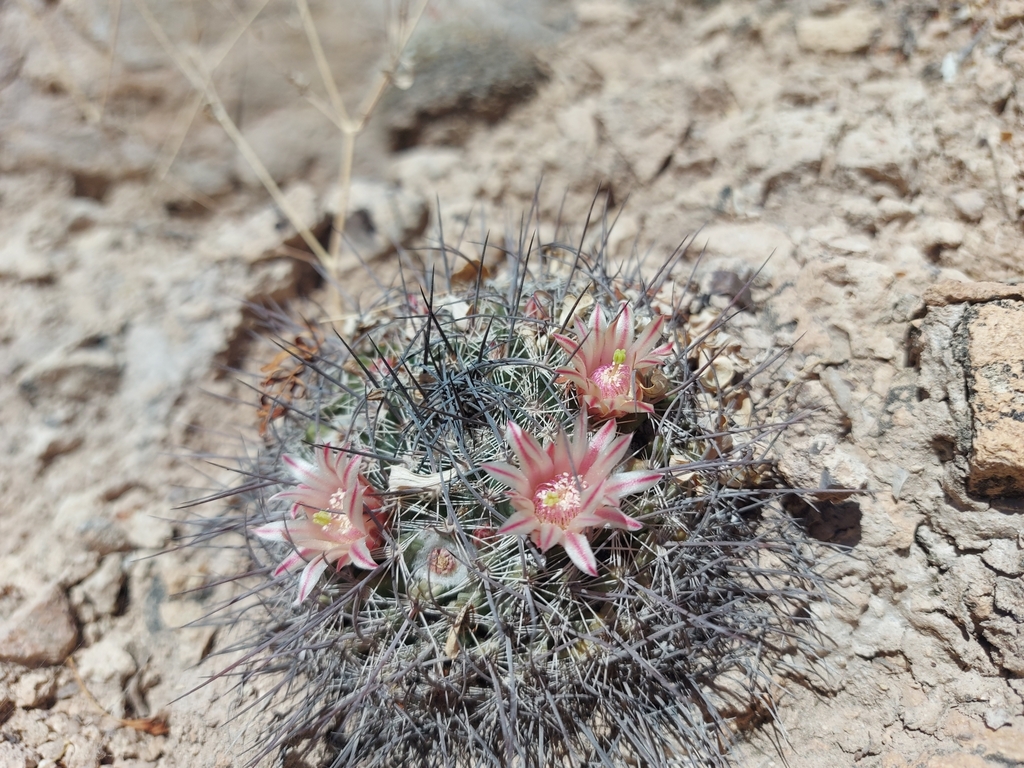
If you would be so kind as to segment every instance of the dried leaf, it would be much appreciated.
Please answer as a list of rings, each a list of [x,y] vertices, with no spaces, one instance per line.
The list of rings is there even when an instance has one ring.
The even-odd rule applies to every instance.
[[[487,280],[491,275],[490,270],[479,260],[471,260],[460,269],[451,275],[451,282],[453,285],[460,284],[473,284],[480,280]]]
[[[437,496],[444,484],[450,483],[455,474],[455,470],[447,470],[442,472],[427,474],[417,474],[403,467],[397,466],[391,469],[388,488],[390,492],[415,492],[426,493]]]

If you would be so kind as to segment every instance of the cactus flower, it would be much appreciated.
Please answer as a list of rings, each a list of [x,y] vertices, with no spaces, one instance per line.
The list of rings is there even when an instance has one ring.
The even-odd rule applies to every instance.
[[[497,530],[497,535],[529,535],[543,553],[560,543],[576,567],[592,576],[597,576],[597,562],[587,537],[589,529],[610,527],[637,531],[643,525],[620,510],[621,497],[649,489],[660,480],[661,474],[648,471],[612,472],[629,451],[630,435],[616,436],[616,423],[609,420],[592,438],[588,437],[586,415],[581,412],[573,436],[560,431],[553,442],[542,448],[538,441],[513,422],[509,421],[506,438],[518,460],[518,467],[502,461],[483,465],[483,469],[495,479],[511,488],[507,493],[515,513]]]
[[[379,530],[375,522],[369,519],[366,511],[380,509],[381,503],[375,491],[359,473],[361,458],[332,450],[328,444],[317,449],[315,465],[285,455],[283,460],[299,483],[297,488],[278,493],[270,499],[292,499],[291,520],[272,522],[254,529],[254,533],[265,540],[291,543],[295,550],[277,566],[273,573],[274,577],[303,568],[296,602],[303,601],[330,564],[338,569],[350,564],[369,570],[374,570],[377,566],[369,550],[380,543]]]
[[[664,363],[671,354],[671,341],[655,348],[664,319],[661,315],[648,324],[639,337],[635,337],[633,313],[628,304],[623,303],[617,316],[610,324],[600,306],[595,306],[588,328],[578,317],[575,322],[578,341],[558,333],[551,335],[570,357],[568,366],[557,368],[558,381],[571,384],[579,395],[583,405],[592,417],[599,419],[615,418],[640,412],[653,413],[652,405],[643,401],[644,392],[637,376],[646,370]]]

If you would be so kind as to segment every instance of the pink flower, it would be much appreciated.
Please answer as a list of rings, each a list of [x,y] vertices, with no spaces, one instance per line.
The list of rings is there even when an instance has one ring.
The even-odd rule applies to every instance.
[[[372,571],[378,565],[371,556],[370,549],[380,544],[380,531],[376,523],[365,512],[380,509],[381,503],[375,491],[359,473],[361,457],[332,450],[329,444],[317,450],[315,466],[285,455],[284,460],[294,477],[300,481],[297,488],[276,494],[271,500],[292,499],[291,520],[274,522],[255,528],[253,532],[265,540],[291,543],[296,549],[279,564],[273,573],[275,577],[283,573],[303,569],[296,602],[302,602],[330,564],[338,569],[350,564]]]
[[[543,553],[557,544],[561,544],[577,568],[592,576],[597,576],[597,563],[586,534],[587,529],[609,527],[637,531],[643,524],[620,511],[620,497],[645,491],[659,482],[661,476],[658,472],[636,471],[612,474],[612,470],[622,461],[628,451],[631,438],[628,434],[616,437],[616,423],[609,420],[592,438],[588,440],[586,416],[581,412],[572,437],[560,431],[553,443],[542,448],[537,440],[513,422],[509,421],[506,438],[518,458],[519,468],[504,462],[485,464],[482,468],[495,479],[509,486],[508,496],[515,513],[497,530],[497,535],[528,534]]]
[[[643,388],[638,380],[638,375],[647,369],[663,364],[671,354],[672,342],[655,347],[664,319],[661,315],[649,323],[639,337],[635,339],[633,314],[628,304],[623,302],[616,318],[609,324],[601,307],[596,305],[588,328],[578,317],[575,322],[578,341],[561,334],[552,334],[555,340],[570,356],[569,367],[557,368],[558,381],[570,383],[574,387],[590,415],[597,419],[615,418],[640,412],[653,413],[652,405],[643,402]]]

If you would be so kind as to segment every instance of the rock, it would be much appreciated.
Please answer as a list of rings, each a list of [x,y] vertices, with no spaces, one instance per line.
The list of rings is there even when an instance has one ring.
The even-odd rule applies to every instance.
[[[287,240],[297,235],[297,231],[283,211],[271,203],[241,221],[229,221],[215,229],[198,247],[203,255],[215,260],[241,258],[250,263],[258,261],[276,250]],[[322,217],[316,191],[309,184],[297,183],[284,190],[284,198],[300,223],[311,230],[316,228]]]
[[[1024,676],[1024,626],[1009,616],[996,616],[981,622],[981,633],[985,640],[992,645],[992,660],[1014,676]]]
[[[424,198],[413,192],[393,184],[362,179],[354,179],[350,185],[345,230],[346,239],[362,260],[368,262],[393,252],[396,246],[405,244],[422,233],[428,224],[429,208]],[[339,206],[339,194],[336,188],[325,196],[325,209],[332,217]]]
[[[615,150],[628,164],[631,171],[640,181],[647,182],[654,178],[670,158],[686,132],[690,119],[686,111],[678,108],[679,88],[677,81],[657,82],[646,88],[621,89],[602,98],[596,109],[596,119],[606,140],[614,146]]]
[[[839,168],[860,173],[872,180],[889,183],[904,195],[911,190],[912,176],[916,167],[916,150],[908,128],[881,117],[869,117],[845,135],[839,145],[836,156],[836,163]]]
[[[19,391],[33,404],[42,399],[85,401],[96,395],[110,394],[118,388],[122,370],[122,365],[116,353],[105,340],[90,340],[73,346],[55,350],[27,367],[18,380]]]
[[[21,676],[12,688],[15,705],[20,708],[28,709],[48,707],[55,699],[57,688],[57,676],[51,671],[39,670],[26,673]]]
[[[973,423],[973,442],[968,469],[968,486],[972,493],[987,496],[1018,495],[1024,492],[1024,363],[1019,352],[1024,348],[1024,302],[1001,302],[972,306],[965,316],[968,337],[965,366]]]
[[[70,590],[70,599],[82,623],[89,623],[102,616],[112,615],[117,612],[120,592],[125,578],[122,565],[122,556],[118,554],[109,554],[103,560],[99,568],[80,584]]]
[[[437,147],[421,147],[396,154],[392,160],[389,171],[389,178],[407,188],[411,189],[422,188],[423,193],[432,192],[438,182],[458,166],[463,157],[463,153],[453,148]]]
[[[34,756],[22,745],[13,743],[5,739],[0,741],[0,768],[28,768],[31,766],[39,766]]]
[[[49,588],[39,599],[24,606],[13,614],[0,628],[0,661],[7,661],[30,667],[62,664],[78,642],[78,629],[65,593],[55,588]]]
[[[1014,90],[1015,78],[1007,68],[1000,63],[987,56],[975,58],[976,65],[973,72],[976,90],[979,96],[997,112],[1001,112]]]
[[[987,205],[985,197],[978,191],[973,189],[956,193],[950,196],[950,200],[960,217],[964,220],[970,222],[975,223],[981,220]]]
[[[123,684],[138,668],[133,656],[125,649],[125,638],[111,634],[77,654],[77,665],[82,678],[88,682],[99,684],[108,683]]]
[[[768,261],[762,275],[769,277],[777,270],[784,269],[794,253],[794,244],[787,234],[775,227],[760,223],[732,223],[728,224],[713,224],[702,228],[695,239],[693,246],[696,252],[706,249],[708,255],[718,255],[740,259],[747,266],[758,270]]]
[[[866,50],[880,30],[881,24],[878,15],[864,7],[853,7],[833,16],[820,18],[806,18],[798,21],[796,27],[797,41],[801,48],[809,52],[851,54]]]
[[[476,122],[494,123],[501,119],[517,104],[533,96],[545,74],[533,52],[533,43],[520,35],[460,22],[453,22],[427,28],[414,40],[409,53],[414,78],[407,89],[391,88],[384,96],[380,109],[386,115],[392,149],[399,150],[422,144],[460,145],[465,141]]]
[[[915,239],[918,246],[926,253],[931,255],[933,259],[939,255],[942,250],[959,248],[963,242],[965,233],[963,225],[958,222],[949,220],[924,217],[918,221],[919,230]]]
[[[869,597],[869,608],[860,618],[860,622],[851,639],[853,652],[865,658],[871,658],[880,654],[889,655],[899,652],[902,648],[903,634],[909,628],[893,607],[876,595]]]
[[[1001,30],[1007,29],[1024,20],[1024,0],[1001,0],[996,7],[996,27]]]
[[[1024,571],[1024,553],[1015,541],[1006,539],[998,539],[993,541],[988,549],[981,553],[981,559],[992,569],[1007,576],[1020,576]]]
[[[77,527],[76,532],[86,548],[102,557],[115,552],[127,551],[132,548],[124,528],[118,523],[99,517],[86,520]]]
[[[995,582],[994,602],[996,609],[1012,616],[1020,622],[1024,624],[1024,582],[1018,579],[1011,579],[1000,577]]]
[[[173,527],[170,521],[159,517],[154,513],[148,513],[144,508],[137,511],[129,517],[126,523],[127,535],[132,548],[143,549],[159,549],[165,546],[167,542],[173,535]]]
[[[923,294],[923,299],[928,306],[938,307],[962,303],[979,303],[991,301],[997,299],[1024,299],[1024,286],[1017,286],[994,282],[966,282],[950,280],[940,282],[928,287]]]

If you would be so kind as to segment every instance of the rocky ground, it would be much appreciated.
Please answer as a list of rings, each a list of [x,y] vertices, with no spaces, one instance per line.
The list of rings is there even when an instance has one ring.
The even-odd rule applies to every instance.
[[[613,249],[665,254],[696,231],[692,253],[706,249],[703,269],[753,275],[757,320],[742,335],[750,353],[792,344],[781,378],[803,382],[796,405],[815,408],[780,447],[780,467],[792,484],[865,490],[854,499],[823,501],[807,519],[810,535],[851,549],[822,553],[837,598],[818,612],[832,643],[825,677],[802,677],[795,659],[776,724],[741,733],[736,760],[744,765],[977,767],[1024,764],[1024,440],[1021,430],[1024,289],[1018,288],[1024,208],[1024,2],[956,3],[934,0],[878,3],[813,0],[682,2],[455,3],[437,0],[414,42],[413,87],[389,94],[359,145],[349,233],[377,275],[394,265],[394,241],[412,245],[443,230],[467,243],[515,232],[538,187],[542,234],[556,216],[581,223],[597,189],[625,204],[612,236]],[[207,110],[201,109],[134,4],[97,3],[8,0],[0,15],[0,488],[0,766],[236,766],[246,737],[223,680],[179,699],[224,663],[209,656],[224,634],[197,621],[220,593],[213,583],[239,566],[220,550],[180,551],[152,558],[188,527],[174,506],[231,482],[215,456],[253,450],[258,441],[250,381],[229,369],[257,370],[275,351],[252,336],[251,303],[325,301],[307,254]],[[337,133],[303,94],[316,94],[316,72],[292,4],[270,5],[234,49],[221,46],[238,24],[224,8],[163,4],[159,21],[180,48],[223,63],[212,82],[293,205],[313,229],[333,210]],[[369,2],[313,6],[345,96],[357,95],[379,60],[384,26]],[[356,296],[369,281],[353,259],[347,291]],[[114,26],[120,33],[112,68],[106,53]]]

